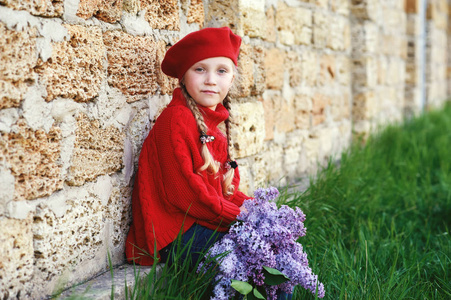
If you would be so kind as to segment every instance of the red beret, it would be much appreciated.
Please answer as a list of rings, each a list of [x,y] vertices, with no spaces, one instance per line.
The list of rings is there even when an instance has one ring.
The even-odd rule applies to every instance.
[[[162,71],[169,76],[181,79],[187,70],[195,63],[202,60],[213,57],[229,57],[236,66],[241,42],[241,37],[235,34],[226,26],[221,28],[205,28],[187,35],[171,47],[167,52],[161,64]]]

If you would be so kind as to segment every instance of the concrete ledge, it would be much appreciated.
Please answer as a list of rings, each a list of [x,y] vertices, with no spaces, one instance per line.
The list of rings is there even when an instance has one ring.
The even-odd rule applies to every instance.
[[[113,269],[113,273],[114,281],[112,278],[110,270],[82,284],[73,287],[65,291],[58,296],[57,299],[84,299],[107,300],[112,299],[112,286],[114,286],[114,299],[125,299],[125,284],[127,284],[127,288],[132,289],[136,280],[135,275],[142,279],[148,274],[152,268],[151,266],[135,266],[127,264],[123,264]],[[157,266],[158,270],[161,270],[161,265]]]

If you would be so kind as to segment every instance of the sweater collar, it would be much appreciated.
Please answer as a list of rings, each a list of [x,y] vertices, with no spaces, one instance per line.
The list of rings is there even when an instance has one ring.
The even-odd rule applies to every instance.
[[[208,128],[214,128],[220,123],[224,121],[229,117],[229,113],[225,107],[220,103],[219,103],[214,111],[208,108],[198,105],[197,106],[202,114],[204,118],[205,123]],[[182,105],[187,107],[186,100],[180,88],[176,88],[173,93],[173,99],[169,106],[176,105]]]

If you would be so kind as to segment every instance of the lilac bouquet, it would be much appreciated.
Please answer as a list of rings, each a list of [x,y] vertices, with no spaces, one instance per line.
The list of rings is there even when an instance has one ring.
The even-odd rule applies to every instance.
[[[318,279],[309,266],[307,256],[301,244],[295,241],[300,237],[305,236],[307,230],[304,226],[305,216],[300,208],[293,209],[283,204],[278,210],[275,201],[279,194],[277,188],[271,187],[266,189],[259,189],[254,192],[255,199],[246,200],[243,204],[247,211],[240,214],[237,218],[238,222],[232,225],[228,233],[218,242],[213,245],[207,253],[207,257],[217,257],[217,264],[218,272],[215,278],[216,284],[213,291],[212,299],[231,299],[237,291],[241,294],[246,295],[248,299],[276,299],[276,295],[279,289],[287,293],[292,293],[294,286],[299,285],[317,295],[321,298],[325,296],[324,286]],[[200,265],[199,270],[208,266]]]

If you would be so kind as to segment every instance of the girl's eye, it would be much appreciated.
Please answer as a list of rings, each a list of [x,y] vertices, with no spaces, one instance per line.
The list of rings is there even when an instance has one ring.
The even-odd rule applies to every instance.
[[[223,74],[227,73],[227,70],[225,69],[220,69],[219,68],[218,73]]]
[[[199,67],[195,69],[195,71],[200,72],[204,71],[204,69],[200,67]]]

